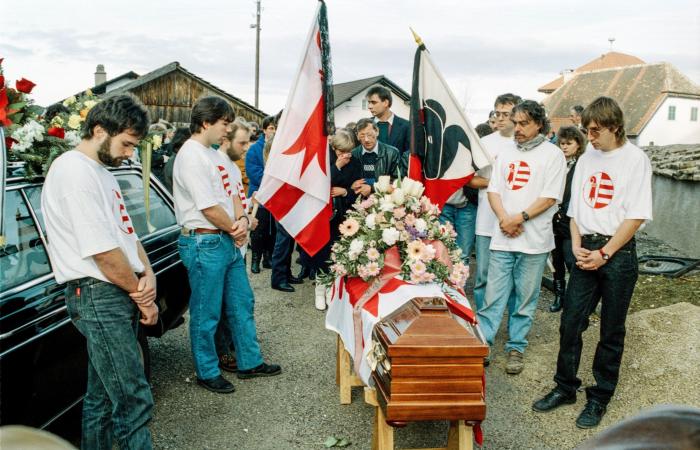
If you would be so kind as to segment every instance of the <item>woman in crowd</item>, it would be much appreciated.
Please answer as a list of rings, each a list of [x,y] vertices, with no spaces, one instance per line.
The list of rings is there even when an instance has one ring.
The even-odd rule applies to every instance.
[[[557,312],[561,310],[564,297],[566,284],[565,278],[566,270],[570,271],[575,261],[572,249],[571,236],[569,226],[570,220],[567,214],[571,193],[571,183],[578,158],[585,151],[586,139],[577,127],[569,126],[560,128],[557,134],[558,143],[566,158],[567,164],[567,173],[563,198],[558,210],[553,217],[553,229],[555,240],[555,248],[552,252],[554,271],[554,288],[555,298],[550,308],[550,312]]]

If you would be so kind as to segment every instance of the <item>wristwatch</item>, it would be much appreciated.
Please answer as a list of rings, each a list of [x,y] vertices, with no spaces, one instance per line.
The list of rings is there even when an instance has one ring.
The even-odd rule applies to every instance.
[[[522,211],[521,214],[523,218],[524,221],[526,222],[531,219],[530,218],[529,214],[525,211]]]
[[[605,252],[601,247],[599,250],[599,252],[601,255],[603,260],[608,261],[610,259],[610,255],[606,253]]]

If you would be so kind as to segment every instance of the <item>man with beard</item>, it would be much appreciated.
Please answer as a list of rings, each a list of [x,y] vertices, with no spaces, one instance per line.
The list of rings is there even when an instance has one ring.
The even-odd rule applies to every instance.
[[[144,249],[139,241],[125,206],[119,183],[106,167],[117,167],[132,155],[141,138],[147,133],[149,120],[147,111],[137,99],[130,95],[118,95],[104,100],[90,110],[83,126],[82,139],[76,148],[58,157],[51,166],[44,185],[41,201],[49,240],[48,251],[57,283],[67,283],[65,295],[68,312],[74,325],[86,337],[88,353],[88,383],[83,405],[81,448],[111,448],[114,437],[121,448],[151,449],[152,445],[148,426],[154,401],[145,375],[137,340],[138,323],[153,325],[157,322],[156,279]]]
[[[508,337],[505,348],[508,355],[506,374],[519,374],[524,368],[523,355],[528,343],[527,336],[533,321],[540,290],[541,278],[549,252],[555,247],[551,220],[556,210],[555,206],[562,198],[566,168],[566,162],[562,152],[546,140],[548,124],[544,108],[534,101],[526,100],[513,107],[511,117],[513,123],[516,146],[505,148],[498,154],[487,190],[488,200],[497,219],[490,244],[490,256],[484,303],[478,311],[478,319],[488,344],[493,345],[505,308],[509,306]]]
[[[234,118],[233,109],[223,98],[211,96],[199,99],[192,108],[190,128],[192,136],[178,152],[173,174],[176,220],[182,228],[179,244],[180,256],[187,270],[191,289],[190,306],[190,338],[198,384],[211,392],[228,393],[235,391],[234,386],[221,375],[214,340],[215,331],[221,319],[223,307],[235,346],[239,379],[281,374],[281,366],[265,364],[258,344],[254,312],[254,296],[247,277],[243,257],[238,248],[246,242],[250,222],[237,196],[232,197],[230,179],[219,152],[211,147],[215,144],[221,144]]]

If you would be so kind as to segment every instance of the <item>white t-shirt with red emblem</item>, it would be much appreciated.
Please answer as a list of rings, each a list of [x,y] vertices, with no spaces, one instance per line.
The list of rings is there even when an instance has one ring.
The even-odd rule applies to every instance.
[[[643,151],[627,141],[621,148],[606,152],[597,150],[590,145],[578,161],[572,181],[570,202],[567,214],[575,220],[581,235],[597,233],[608,236],[613,236],[623,221],[629,219],[637,219],[652,220],[652,192],[651,187],[652,169],[649,159]]]
[[[201,228],[216,229],[218,228],[209,222],[201,211],[217,205],[222,207],[230,217],[234,217],[233,205],[229,196],[232,191],[230,175],[223,164],[220,154],[216,149],[206,147],[193,139],[189,139],[180,149],[175,160],[173,171],[173,190],[177,223],[181,226],[191,229]]]
[[[552,198],[560,202],[563,195],[566,172],[566,161],[562,151],[556,146],[546,141],[528,151],[520,151],[514,146],[503,151],[497,158],[487,191],[499,194],[504,208],[509,215],[519,214],[539,198]],[[558,207],[554,205],[546,211],[524,223],[524,232],[515,238],[505,236],[495,222],[490,248],[492,250],[510,251],[531,254],[539,254],[551,251],[555,247],[552,226],[552,218]]]
[[[476,234],[482,236],[492,236],[494,231],[498,231],[497,222],[497,218],[491,207],[487,197],[487,189],[479,189],[479,200],[476,221]],[[505,137],[497,132],[486,136],[481,139],[482,146],[495,161],[505,149],[515,149],[515,143],[513,137]],[[492,166],[490,165],[477,171],[477,175],[490,179],[492,175]]]
[[[143,272],[145,268],[138,255],[138,239],[129,215],[126,209],[123,197],[116,178],[106,167],[77,150],[67,152],[56,159],[51,166],[43,187],[41,201],[45,222],[48,241],[48,251],[55,278],[60,283],[87,277],[91,277],[109,282],[95,262],[93,256],[117,248],[121,249],[135,273]]]

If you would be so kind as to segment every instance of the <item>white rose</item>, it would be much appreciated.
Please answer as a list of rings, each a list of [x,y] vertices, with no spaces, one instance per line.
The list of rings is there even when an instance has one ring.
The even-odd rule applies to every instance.
[[[390,181],[390,176],[379,176],[377,182],[375,182],[374,187],[376,192],[383,193],[388,191],[391,184]]]
[[[380,210],[383,211],[393,211],[393,210],[395,206],[392,200],[392,196],[387,194],[388,195],[384,195],[380,201]]]
[[[362,241],[362,240],[357,238],[352,240],[350,244],[349,249],[350,254],[358,255],[363,251],[364,247],[364,241]]]
[[[392,246],[398,241],[400,236],[400,232],[394,227],[386,228],[382,233],[382,239],[387,245]]]
[[[63,105],[67,107],[68,107],[75,103],[76,101],[76,97],[74,96],[72,96],[63,101]]]
[[[397,205],[402,205],[405,201],[405,196],[403,191],[401,188],[397,188],[392,192],[391,197],[392,201]]]
[[[153,135],[152,140],[153,145],[153,149],[155,150],[159,149],[162,145],[162,135],[156,134],[157,135]]]
[[[368,228],[372,230],[375,228],[376,222],[376,215],[373,213],[366,216],[365,220],[365,224]]]
[[[424,219],[420,218],[419,218],[415,221],[414,228],[419,232],[425,232],[427,228],[427,223]]]
[[[81,117],[78,115],[74,114],[69,117],[68,124],[68,126],[73,129],[79,129],[81,124]]]

